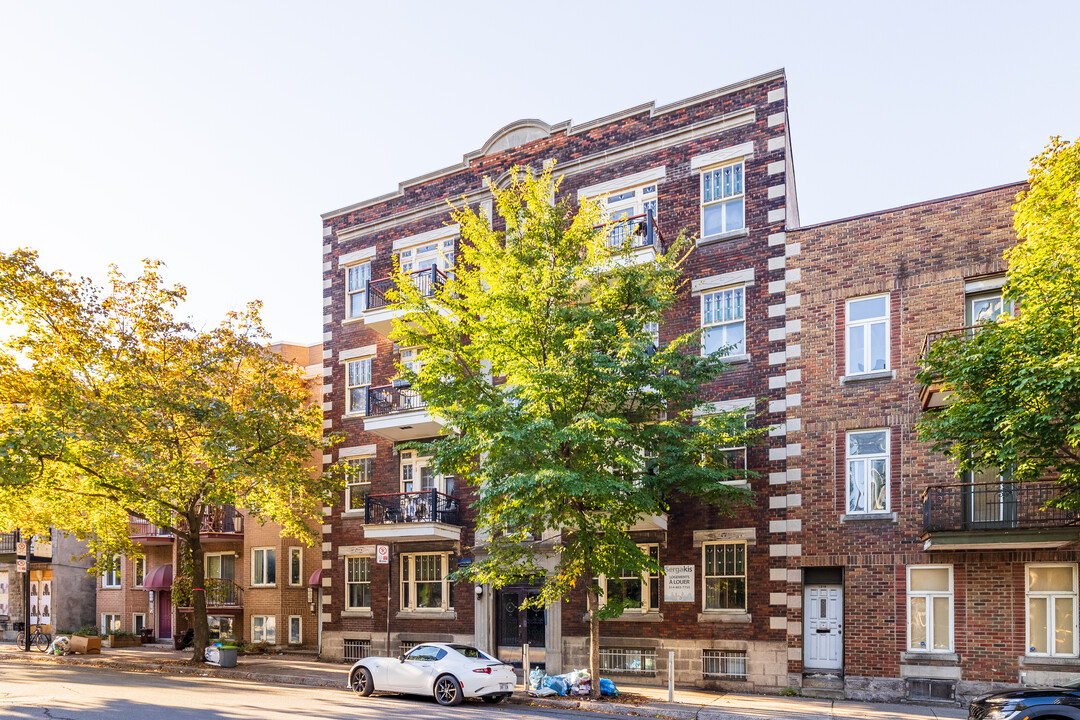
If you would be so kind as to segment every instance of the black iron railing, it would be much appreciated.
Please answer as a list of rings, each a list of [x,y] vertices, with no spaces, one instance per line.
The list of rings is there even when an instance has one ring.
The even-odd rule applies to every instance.
[[[368,389],[367,416],[374,416],[386,415],[397,412],[419,409],[425,407],[426,403],[417,391],[411,388],[392,385],[373,387]]]
[[[460,509],[458,499],[434,490],[394,494],[368,495],[365,500],[365,524],[388,524],[418,522],[439,522],[454,525],[460,524]]]
[[[922,351],[922,358],[924,362],[928,357],[933,344],[942,338],[953,336],[961,336],[969,339],[982,325],[974,325],[931,332],[925,336]]]
[[[16,544],[18,540],[17,533],[15,532],[9,532],[5,533],[0,533],[0,554],[5,553],[14,553],[16,549]]]
[[[973,483],[928,487],[923,493],[923,533],[957,531],[1053,528],[1080,524],[1080,511],[1045,507],[1048,503],[1060,494],[1060,488],[1053,482],[1038,482],[1020,483],[999,482],[995,483]]]
[[[620,248],[629,243],[634,247],[655,247],[658,253],[663,253],[663,239],[652,213],[647,212],[642,214],[621,219],[607,224],[608,231],[607,240],[608,245],[613,248]]]
[[[413,283],[424,297],[429,297],[433,295],[436,289],[445,284],[447,278],[445,274],[435,267],[431,267],[410,273],[410,277]],[[388,296],[389,291],[395,287],[395,277],[386,277],[368,281],[367,293],[367,309],[371,310],[389,306],[391,302]]]
[[[244,534],[244,518],[234,506],[222,506],[205,512],[202,519],[201,533],[216,534]]]
[[[203,582],[203,588],[205,592],[205,602],[207,608],[242,607],[243,588],[232,579],[218,578],[205,578]],[[181,576],[173,584],[174,599],[180,607],[191,608],[193,602],[190,576]]]

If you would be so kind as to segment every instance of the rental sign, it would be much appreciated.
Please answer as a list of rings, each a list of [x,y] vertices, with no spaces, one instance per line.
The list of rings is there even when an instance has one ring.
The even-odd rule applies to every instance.
[[[665,582],[664,587],[664,602],[695,602],[695,569],[694,565],[664,565]]]

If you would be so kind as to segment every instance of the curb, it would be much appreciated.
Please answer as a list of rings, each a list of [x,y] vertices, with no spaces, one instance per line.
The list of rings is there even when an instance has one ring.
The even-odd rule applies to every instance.
[[[671,707],[646,704],[640,705],[631,705],[601,701],[597,702],[572,700],[552,700],[515,695],[505,700],[509,704],[558,709],[574,710],[610,714],[633,717],[652,718],[663,720],[695,720],[705,706]]]

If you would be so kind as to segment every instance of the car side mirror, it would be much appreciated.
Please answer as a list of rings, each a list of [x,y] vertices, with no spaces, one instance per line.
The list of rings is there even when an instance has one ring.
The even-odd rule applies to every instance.
[[[399,662],[404,663],[405,659],[405,657],[404,655],[400,655],[398,656]]]

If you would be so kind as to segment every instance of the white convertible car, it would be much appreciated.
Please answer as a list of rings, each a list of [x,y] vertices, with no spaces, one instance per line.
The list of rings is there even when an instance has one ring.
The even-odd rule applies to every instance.
[[[440,705],[459,705],[465,697],[481,697],[485,702],[497,703],[512,694],[517,679],[512,667],[475,648],[465,645],[449,643],[424,643],[413,648],[405,655],[397,658],[381,657],[366,657],[355,663],[350,670],[348,686],[361,696],[369,696],[374,690],[433,696]]]

